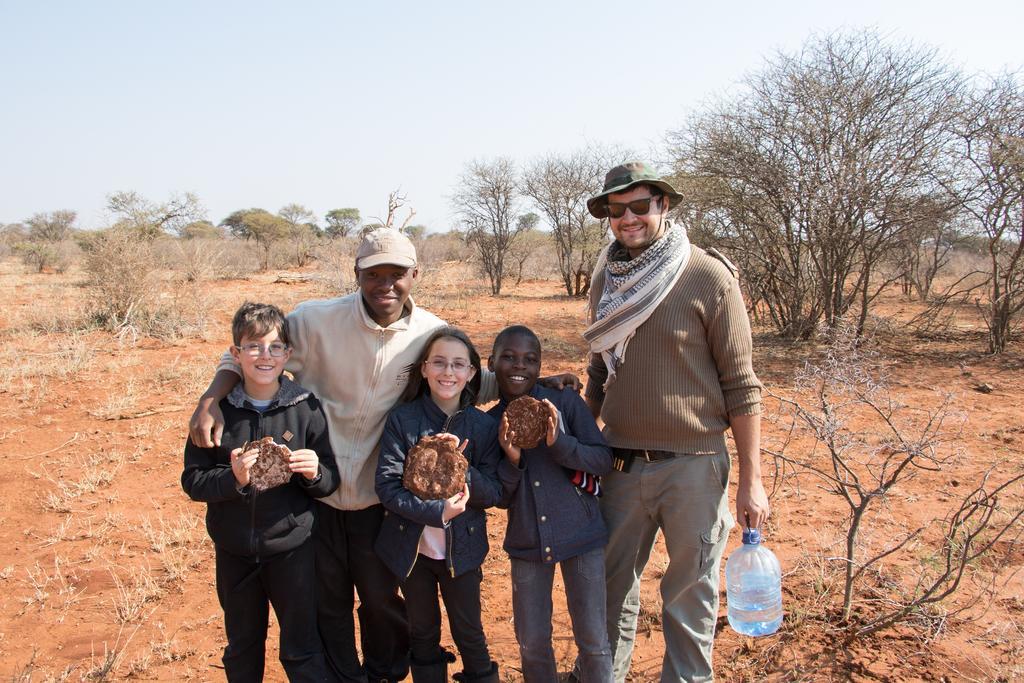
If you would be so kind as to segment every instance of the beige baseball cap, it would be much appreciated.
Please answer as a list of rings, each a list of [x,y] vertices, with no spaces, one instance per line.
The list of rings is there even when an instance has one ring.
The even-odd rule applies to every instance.
[[[363,269],[384,264],[406,267],[413,267],[417,264],[416,250],[411,241],[403,234],[397,230],[389,228],[378,228],[365,234],[360,242],[356,255],[356,268]]]

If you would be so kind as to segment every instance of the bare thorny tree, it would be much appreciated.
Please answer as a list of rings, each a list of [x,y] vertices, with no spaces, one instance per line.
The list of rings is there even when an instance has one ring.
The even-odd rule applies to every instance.
[[[891,280],[878,269],[900,233],[920,219],[910,208],[938,190],[935,178],[950,93],[960,88],[958,76],[938,64],[933,52],[893,47],[872,33],[836,35],[809,42],[798,55],[778,54],[760,73],[747,79],[745,96],[720,105],[669,136],[680,184],[689,187],[700,219],[739,264],[755,301],[763,302],[772,323],[785,337],[808,338],[822,319],[831,327],[851,309],[858,311],[858,326],[862,328],[870,303]]]
[[[476,247],[484,271],[490,281],[491,293],[496,296],[500,294],[503,281],[506,275],[506,261],[513,243],[525,226],[520,221],[520,200],[518,190],[518,174],[513,161],[507,158],[498,158],[489,162],[476,161],[469,163],[460,180],[458,189],[452,198],[453,206],[466,229],[467,240]]]
[[[398,210],[407,205],[407,196],[401,192],[400,188],[389,193],[387,203],[387,213],[386,218],[382,221],[378,219],[384,227],[396,229],[400,232],[404,231],[416,213],[414,208],[408,206],[408,211],[404,220],[396,226],[396,221],[398,217]]]
[[[606,229],[603,223],[590,215],[586,206],[586,200],[600,191],[604,172],[613,164],[622,160],[610,161],[609,154],[593,150],[582,150],[565,155],[549,155],[535,160],[523,172],[523,193],[535,203],[550,225],[560,272],[567,294],[571,296],[584,296],[589,290],[591,275],[599,253],[605,243]]]
[[[1012,337],[1015,320],[1024,308],[1024,89],[1013,77],[1005,76],[995,80],[985,89],[968,97],[952,126],[957,141],[958,173],[950,180],[949,188],[983,236],[986,245],[989,271],[986,275],[987,297],[978,303],[989,331],[989,349],[994,353],[1002,352]]]
[[[821,488],[844,502],[849,513],[841,527],[845,550],[841,558],[843,593],[840,615],[850,641],[901,622],[934,619],[935,609],[960,589],[968,575],[979,573],[978,559],[991,553],[1001,541],[1019,542],[1023,531],[1020,499],[1024,470],[1019,467],[999,484],[990,484],[988,475],[953,507],[895,538],[888,532],[881,543],[868,544],[862,538],[873,525],[873,513],[900,494],[903,486],[911,479],[944,469],[960,456],[956,438],[963,420],[952,409],[952,396],[940,396],[935,407],[911,407],[893,396],[849,324],[843,323],[820,361],[807,364],[795,380],[794,397],[774,396],[780,401],[784,439],[780,446],[768,450],[780,470],[797,477],[812,477]],[[897,558],[911,562],[923,553],[929,558],[912,571],[901,576],[885,576],[882,565]],[[996,577],[995,568],[985,578],[989,585]],[[867,588],[864,579],[870,575],[877,581]],[[968,600],[952,611],[964,610],[972,601]],[[857,604],[865,608],[854,614]]]

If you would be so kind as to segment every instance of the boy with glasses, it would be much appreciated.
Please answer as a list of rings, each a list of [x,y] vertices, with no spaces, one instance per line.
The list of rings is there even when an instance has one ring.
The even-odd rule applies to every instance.
[[[327,681],[323,649],[316,625],[315,554],[312,539],[316,498],[331,494],[338,486],[338,474],[329,441],[326,418],[318,400],[310,392],[281,375],[290,353],[288,326],[283,313],[275,306],[247,302],[236,312],[232,324],[233,344],[231,352],[242,373],[242,381],[219,403],[225,422],[219,446],[201,448],[188,439],[181,485],[192,499],[208,503],[206,526],[215,546],[217,595],[222,606],[228,643],[222,656],[228,681],[256,681],[262,679],[270,603],[280,625],[280,660],[290,681]],[[277,457],[246,446],[266,437],[286,448],[288,481],[264,489],[264,481],[252,481],[253,468],[260,457]]]

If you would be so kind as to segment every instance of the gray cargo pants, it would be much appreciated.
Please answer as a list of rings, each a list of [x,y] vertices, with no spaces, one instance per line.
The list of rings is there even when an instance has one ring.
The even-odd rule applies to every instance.
[[[717,617],[720,564],[733,519],[728,503],[729,454],[711,455],[683,455],[651,463],[635,458],[630,472],[614,471],[602,478],[601,509],[611,535],[605,550],[609,639],[613,654],[615,682],[623,682],[630,667],[639,612],[640,578],[647,563],[659,528],[664,535],[670,561],[659,586],[663,603],[662,621],[665,644],[661,681],[711,681],[714,630]]]

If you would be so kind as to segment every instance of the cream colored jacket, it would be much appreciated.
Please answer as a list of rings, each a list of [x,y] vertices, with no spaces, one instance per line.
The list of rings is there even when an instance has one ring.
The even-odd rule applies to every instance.
[[[409,300],[406,315],[388,327],[380,327],[367,313],[359,291],[339,298],[304,302],[287,315],[293,351],[286,368],[299,384],[312,391],[322,402],[327,418],[331,444],[338,466],[341,483],[336,492],[321,500],[340,510],[358,510],[379,503],[374,488],[379,443],[388,412],[397,402],[406,385],[410,365],[416,362],[424,344],[433,331],[447,323]],[[483,372],[481,395],[493,397],[497,392],[492,373]],[[218,368],[241,374],[230,353],[225,353]]]

